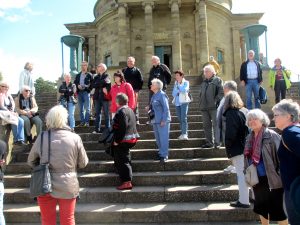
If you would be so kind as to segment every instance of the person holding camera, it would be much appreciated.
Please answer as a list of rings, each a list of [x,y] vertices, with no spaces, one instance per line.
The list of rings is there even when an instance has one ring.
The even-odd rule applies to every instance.
[[[15,100],[16,109],[19,115],[24,121],[24,132],[26,136],[25,138],[29,143],[33,143],[35,139],[34,137],[33,139],[31,132],[31,128],[33,124],[36,126],[36,130],[37,136],[39,135],[42,130],[43,123],[39,116],[37,103],[36,102],[35,98],[31,94],[31,90],[29,86],[25,85],[21,88],[21,92],[17,98]]]
[[[74,130],[75,124],[74,114],[75,110],[75,105],[77,102],[77,100],[74,95],[76,92],[76,85],[71,83],[71,75],[69,74],[64,74],[64,77],[65,81],[63,82],[59,88],[59,92],[61,95],[59,101],[60,104],[65,107],[68,111],[68,119],[69,125],[72,130]]]

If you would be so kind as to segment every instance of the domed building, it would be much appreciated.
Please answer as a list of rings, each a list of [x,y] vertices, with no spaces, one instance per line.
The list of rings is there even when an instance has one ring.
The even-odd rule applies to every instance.
[[[187,74],[198,75],[211,55],[221,64],[223,79],[232,79],[238,76],[241,63],[246,57],[246,49],[242,29],[253,24],[257,24],[263,14],[259,13],[243,14],[235,14],[231,13],[232,5],[232,0],[99,0],[95,3],[94,10],[95,21],[91,22],[67,24],[65,25],[71,34],[81,35],[86,39],[83,46],[84,58],[92,67],[102,62],[113,68],[126,66],[127,57],[131,55],[135,57],[137,66],[146,74],[151,66],[151,56],[156,55],[160,57],[161,61],[169,66],[172,71],[182,68]]]

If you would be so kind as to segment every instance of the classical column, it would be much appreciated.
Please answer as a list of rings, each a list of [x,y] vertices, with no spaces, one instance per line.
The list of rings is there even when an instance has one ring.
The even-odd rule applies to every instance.
[[[143,4],[145,16],[145,60],[144,68],[147,74],[151,67],[151,58],[154,54],[153,32],[153,12],[154,2],[152,1],[144,1]]]
[[[201,53],[200,48],[200,39],[199,22],[198,5],[196,5],[196,8],[194,12],[195,29],[195,34],[196,44],[195,42],[196,50],[196,71],[200,72],[199,73],[200,75],[202,68],[202,66],[200,62],[200,57]]]
[[[127,57],[128,53],[127,52],[127,48],[126,43],[128,31],[127,33],[127,4],[119,4],[118,7],[118,33],[119,47],[118,51],[119,57],[119,65],[125,66],[123,64],[125,63],[126,66]]]
[[[207,22],[206,4],[206,0],[196,0],[196,1],[198,4],[198,13],[199,19],[198,23],[199,31],[199,37],[200,59],[199,58],[200,63],[200,67],[202,67],[202,65],[208,61],[209,55],[208,37]]]
[[[98,63],[97,64],[96,57],[96,40],[95,35],[91,36],[88,36],[88,49],[89,63],[93,65],[95,67],[96,67]]]
[[[181,2],[181,0],[170,0],[169,3],[169,4],[171,8],[171,14],[172,34],[172,50],[173,66],[173,70],[175,70],[182,69],[182,65],[181,48],[181,44],[180,25],[180,18],[179,9]]]

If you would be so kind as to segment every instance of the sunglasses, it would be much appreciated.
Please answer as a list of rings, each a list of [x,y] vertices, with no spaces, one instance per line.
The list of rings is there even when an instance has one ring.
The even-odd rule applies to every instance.
[[[30,90],[23,90],[26,92],[30,92]]]

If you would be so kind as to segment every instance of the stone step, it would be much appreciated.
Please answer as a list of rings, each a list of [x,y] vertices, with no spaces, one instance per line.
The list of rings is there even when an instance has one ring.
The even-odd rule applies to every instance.
[[[157,224],[158,223],[174,223],[179,221],[183,223],[187,222],[228,221],[254,221],[258,217],[253,213],[252,209],[240,209],[230,207],[228,203],[208,202],[202,202],[198,203],[183,203],[179,204],[175,203],[122,203],[116,204],[104,203],[100,204],[96,203],[84,204],[77,204],[76,208],[75,217],[77,223],[98,223],[99,220],[103,223],[117,223],[121,224],[126,223],[134,223],[141,224],[145,222]],[[38,223],[40,219],[39,207],[35,204],[5,204],[4,211],[7,223],[13,223],[24,222],[24,217],[28,223]]]
[[[133,183],[136,187],[139,186],[170,186],[193,185],[208,185],[219,184],[217,185],[226,184],[236,184],[236,174],[232,174],[224,173],[223,170],[197,171],[189,171],[167,171],[145,172],[137,172],[133,173]],[[80,187],[101,187],[116,186],[120,184],[119,177],[116,173],[79,173],[78,176]],[[5,177],[5,184],[6,188],[24,188],[29,187],[30,174],[6,174]]]
[[[132,168],[133,172],[146,172],[167,171],[193,170],[221,170],[228,166],[229,162],[228,158],[213,158],[209,159],[205,158],[200,158],[194,159],[169,159],[167,163],[162,164],[157,160],[150,159],[148,160],[132,160]],[[94,173],[98,172],[105,173],[114,172],[115,168],[113,160],[108,161],[90,161],[87,166],[83,169],[79,169],[80,172],[90,173]],[[6,167],[6,174],[30,173],[31,171],[30,167],[24,162],[20,162],[16,163],[12,163]]]
[[[223,157],[227,157],[226,153],[224,148],[216,149],[210,148],[212,149],[190,148],[173,148],[169,149],[169,159],[181,159],[186,158],[184,159],[193,158],[206,158]],[[154,159],[157,154],[157,150],[153,149],[132,149],[131,152],[131,156],[133,160]],[[111,160],[111,156],[107,155],[104,150],[87,150],[87,154],[89,159],[92,160]],[[22,153],[18,154],[17,158],[17,162],[26,162],[28,157],[28,152],[24,153]]]
[[[238,222],[194,222],[185,222],[184,225],[242,225],[240,221]],[[40,223],[5,223],[8,225],[40,225]],[[260,225],[261,223],[253,221],[251,222],[247,222],[243,221],[243,225]],[[96,224],[84,223],[78,223],[76,222],[77,225],[107,225],[107,223],[101,223],[101,222]],[[157,224],[162,225],[183,225],[182,223],[154,223],[157,225]],[[122,225],[139,225],[136,223],[122,223]],[[153,225],[153,223],[145,223],[143,222],[138,224],[147,225]],[[120,223],[109,223],[109,225],[120,225]],[[272,225],[276,225],[274,224],[269,224]]]
[[[131,190],[124,191],[120,191],[113,187],[97,187],[91,188],[89,187],[80,189],[80,197],[79,204],[92,203],[130,203],[171,202],[205,202],[209,201],[222,202],[220,201],[229,202],[238,199],[238,185],[204,185],[202,186],[169,186],[165,187],[161,186],[153,187],[135,187]],[[5,191],[4,200],[5,204],[16,203],[35,203],[34,199],[29,196],[29,188],[6,188]]]

